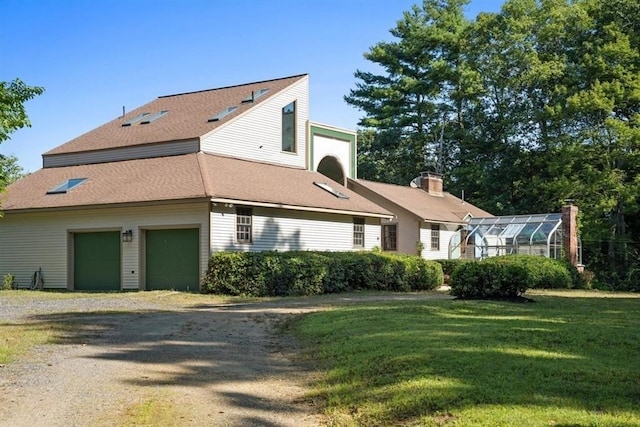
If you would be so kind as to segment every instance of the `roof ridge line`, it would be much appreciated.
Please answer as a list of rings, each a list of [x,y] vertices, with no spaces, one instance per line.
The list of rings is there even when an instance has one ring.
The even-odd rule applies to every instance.
[[[284,77],[269,79],[265,80],[233,85],[207,89],[185,92],[173,94],[158,96],[158,99],[163,98],[193,94],[226,89],[234,88],[256,84],[272,82],[276,81],[289,79],[299,77],[308,76],[308,73],[301,74]]]

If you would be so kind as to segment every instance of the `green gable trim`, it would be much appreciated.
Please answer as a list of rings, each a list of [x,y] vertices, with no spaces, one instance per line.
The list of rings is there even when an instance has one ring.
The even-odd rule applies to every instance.
[[[314,137],[317,135],[349,142],[350,148],[350,154],[349,177],[355,179],[356,177],[356,134],[323,127],[315,125],[310,125],[310,138],[311,142],[310,151],[310,166],[313,167],[314,163]]]

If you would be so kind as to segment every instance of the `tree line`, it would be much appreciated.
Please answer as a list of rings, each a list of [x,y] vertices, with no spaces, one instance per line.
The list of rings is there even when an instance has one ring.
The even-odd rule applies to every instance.
[[[405,185],[423,170],[442,172],[447,190],[460,196],[463,191],[468,201],[496,215],[557,212],[566,199],[572,199],[581,209],[580,221],[585,263],[595,272],[600,283],[618,289],[640,289],[640,18],[640,3],[636,0],[506,0],[499,13],[481,13],[474,19],[465,18],[464,9],[469,0],[426,0],[408,10],[390,31],[394,39],[377,43],[364,54],[378,72],[356,70],[356,85],[345,98],[347,103],[361,110],[358,168],[360,177]]]

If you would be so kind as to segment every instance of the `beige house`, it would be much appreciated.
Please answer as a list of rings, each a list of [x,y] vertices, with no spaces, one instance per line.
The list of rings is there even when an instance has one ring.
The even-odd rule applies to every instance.
[[[384,251],[412,254],[419,253],[424,259],[439,259],[460,258],[460,243],[463,238],[465,226],[472,217],[491,217],[491,214],[468,203],[444,191],[441,176],[424,172],[412,185],[404,186],[361,180],[348,179],[348,188],[394,213],[393,219],[384,219],[382,225],[381,248]]]
[[[356,177],[354,132],[308,121],[308,75],[297,76],[161,97],[43,154],[43,168],[11,185],[0,202],[4,216],[0,220],[0,277],[11,272],[20,286],[29,286],[35,271],[41,270],[45,288],[81,290],[197,289],[211,253],[221,250],[255,251],[264,250],[368,250],[381,245],[381,221],[393,218],[393,213],[346,187],[345,180]]]

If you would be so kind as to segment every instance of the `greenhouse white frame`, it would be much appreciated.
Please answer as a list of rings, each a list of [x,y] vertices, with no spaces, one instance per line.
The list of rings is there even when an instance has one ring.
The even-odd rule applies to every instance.
[[[564,259],[562,217],[561,213],[539,214],[472,218],[456,238],[452,238],[449,244],[449,258],[483,259],[494,256],[513,254],[523,254],[543,256],[556,259]],[[582,262],[581,241],[578,237],[578,263]]]

